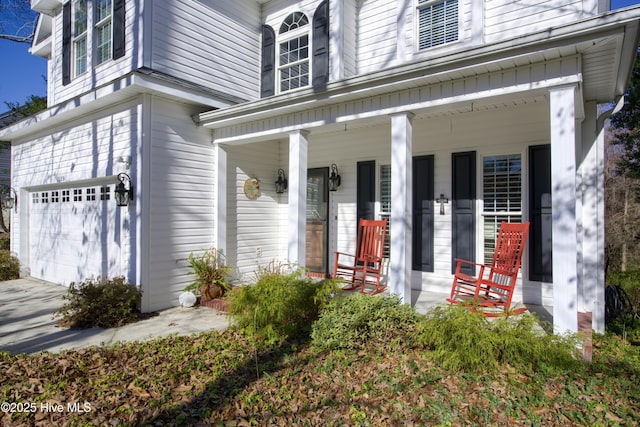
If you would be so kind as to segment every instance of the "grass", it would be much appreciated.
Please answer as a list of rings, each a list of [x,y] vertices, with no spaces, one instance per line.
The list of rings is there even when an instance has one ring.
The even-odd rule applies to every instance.
[[[519,370],[506,364],[496,372],[447,370],[438,364],[432,350],[393,347],[389,349],[365,347],[328,350],[309,341],[283,341],[276,345],[259,344],[230,329],[187,337],[170,337],[142,343],[120,344],[109,348],[95,347],[57,354],[23,355],[0,354],[0,401],[16,404],[36,404],[36,411],[8,412],[0,413],[1,425],[161,425],[165,424],[180,425],[396,425],[413,423],[419,425],[634,425],[640,417],[640,347],[631,345],[612,335],[594,337],[594,362],[563,371]],[[55,404],[63,405],[63,412],[46,412]],[[89,412],[78,412],[78,408],[88,408]]]

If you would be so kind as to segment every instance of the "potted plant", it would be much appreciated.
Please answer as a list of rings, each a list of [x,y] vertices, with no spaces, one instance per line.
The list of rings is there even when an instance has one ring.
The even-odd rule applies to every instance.
[[[231,267],[225,264],[224,257],[222,253],[215,248],[210,248],[201,255],[190,254],[187,260],[196,278],[193,283],[186,287],[184,291],[192,291],[196,294],[200,292],[202,300],[208,300],[222,297],[227,292],[232,288],[227,280],[231,272]]]

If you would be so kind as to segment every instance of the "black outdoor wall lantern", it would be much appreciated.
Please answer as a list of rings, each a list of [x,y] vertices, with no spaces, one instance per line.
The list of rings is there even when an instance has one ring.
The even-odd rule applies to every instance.
[[[285,173],[283,169],[279,169],[278,172],[278,178],[275,184],[276,193],[281,194],[286,190],[288,186],[288,182],[286,178]]]
[[[3,197],[1,202],[0,202],[2,210],[10,210],[14,208],[14,206],[17,212],[17,204],[18,200],[17,195],[14,189],[13,188],[9,188],[9,194]]]
[[[115,191],[115,198],[117,206],[122,207],[128,206],[129,200],[134,200],[134,187],[131,182],[131,178],[125,173],[120,173],[117,177],[120,182],[116,186]],[[125,186],[125,181],[129,182],[128,183],[128,190]]]
[[[332,164],[331,167],[331,172],[329,177],[328,184],[329,191],[336,191],[341,184],[341,177],[338,172],[338,169],[336,164]]]

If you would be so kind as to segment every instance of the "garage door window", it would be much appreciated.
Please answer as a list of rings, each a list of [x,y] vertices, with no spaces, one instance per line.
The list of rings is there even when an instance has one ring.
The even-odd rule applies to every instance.
[[[110,200],[110,187],[101,187],[100,192],[100,200]]]

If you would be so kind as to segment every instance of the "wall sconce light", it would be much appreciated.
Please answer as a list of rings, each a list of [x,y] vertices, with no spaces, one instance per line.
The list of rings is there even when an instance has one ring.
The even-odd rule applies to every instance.
[[[338,172],[338,169],[336,164],[332,164],[331,167],[331,172],[328,181],[328,185],[329,191],[336,191],[341,184],[341,177]]]
[[[134,200],[134,186],[132,185],[131,178],[125,173],[120,173],[117,177],[120,182],[116,186],[115,191],[115,198],[117,206],[122,207],[128,206],[129,200]],[[128,190],[125,186],[125,181],[129,182],[128,183]]]
[[[278,172],[278,178],[275,184],[276,193],[281,194],[288,188],[288,182],[286,178],[285,173],[283,169],[279,169]]]
[[[5,196],[3,197],[1,202],[0,202],[2,210],[10,210],[15,208],[16,212],[17,211],[17,207],[18,199],[16,191],[12,188],[9,188],[9,193]]]
[[[445,199],[444,194],[440,193],[440,198],[435,201],[439,203],[440,203],[440,215],[445,215],[445,211],[444,206],[445,203],[448,203],[448,198],[446,198]]]

